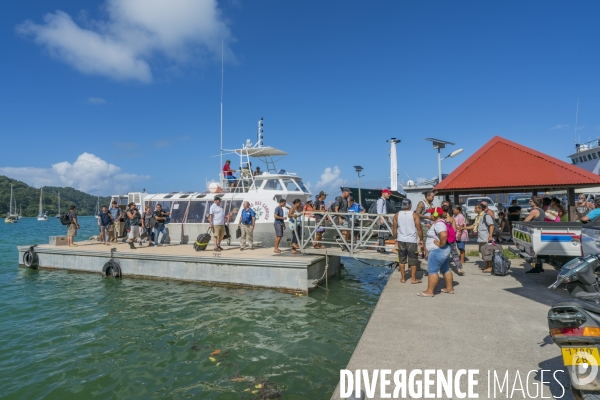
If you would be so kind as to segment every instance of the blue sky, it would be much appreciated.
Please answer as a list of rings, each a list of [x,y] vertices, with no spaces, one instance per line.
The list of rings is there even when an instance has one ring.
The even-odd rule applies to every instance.
[[[599,3],[590,1],[480,2],[257,1],[125,0],[80,1],[44,1],[17,2],[0,15],[0,51],[4,54],[0,79],[0,120],[4,149],[0,163],[0,173],[36,185],[68,185],[97,194],[107,194],[145,187],[150,192],[204,190],[206,180],[218,178],[219,133],[221,73],[221,39],[226,47],[224,95],[224,147],[233,148],[255,137],[257,119],[265,117],[265,143],[291,153],[280,166],[299,173],[316,190],[357,184],[353,164],[364,166],[363,188],[389,185],[388,137],[398,137],[399,180],[436,177],[437,156],[425,136],[456,142],[450,150],[464,148],[466,152],[442,163],[447,174],[496,134],[564,160],[574,149],[575,109],[579,98],[579,136],[586,141],[600,136],[600,92],[598,75]]]

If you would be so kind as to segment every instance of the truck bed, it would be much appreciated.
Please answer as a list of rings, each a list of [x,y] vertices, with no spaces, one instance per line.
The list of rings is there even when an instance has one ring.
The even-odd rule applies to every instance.
[[[532,228],[537,228],[544,229],[548,228],[557,229],[580,229],[585,226],[586,227],[595,226],[600,227],[600,222],[595,222],[587,224],[584,224],[580,222],[531,222],[515,221],[512,225],[520,225]]]

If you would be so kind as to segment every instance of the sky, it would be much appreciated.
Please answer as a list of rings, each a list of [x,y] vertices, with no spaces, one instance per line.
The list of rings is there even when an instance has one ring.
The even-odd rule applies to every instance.
[[[224,62],[223,101],[223,148],[240,148],[248,138],[255,143],[258,118],[264,118],[264,143],[290,153],[277,166],[299,174],[312,190],[339,191],[339,185],[357,186],[356,164],[364,168],[361,187],[377,188],[389,186],[389,137],[398,138],[399,181],[420,181],[437,176],[437,156],[427,136],[456,143],[446,153],[462,148],[464,153],[443,161],[443,172],[448,174],[496,134],[563,160],[574,151],[575,138],[586,141],[600,137],[599,23],[600,3],[592,1],[503,1],[383,1],[169,0],[34,0],[15,3],[0,15],[0,50],[3,55],[0,83],[0,132],[5,146],[0,159],[0,173],[38,187],[46,185],[69,186],[94,194],[106,195],[144,189],[149,192],[204,191],[207,182],[218,178],[219,168],[222,54]],[[234,168],[239,167],[239,159],[232,157]]]

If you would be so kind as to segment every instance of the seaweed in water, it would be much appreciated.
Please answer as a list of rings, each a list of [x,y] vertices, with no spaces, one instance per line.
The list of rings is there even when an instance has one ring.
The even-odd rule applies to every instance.
[[[263,400],[282,399],[283,389],[279,388],[275,383],[267,381],[266,379],[257,379],[250,383],[246,391],[251,391],[252,397],[247,398],[250,400]],[[242,397],[242,399],[246,399],[246,397]]]

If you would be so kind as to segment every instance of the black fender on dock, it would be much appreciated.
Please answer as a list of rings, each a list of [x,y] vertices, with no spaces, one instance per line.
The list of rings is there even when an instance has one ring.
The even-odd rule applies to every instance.
[[[23,265],[28,268],[36,269],[38,267],[38,263],[39,261],[37,253],[36,254],[35,249],[37,245],[30,246],[28,250],[24,252],[22,262],[23,260]]]
[[[103,265],[102,274],[105,277],[112,277],[117,278],[122,276],[121,268],[119,262],[113,259],[111,259]]]

